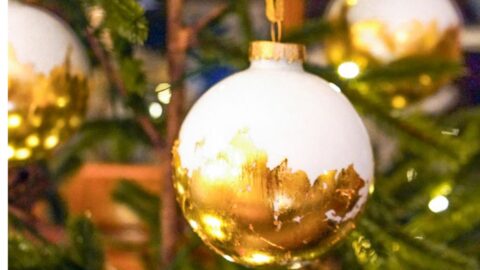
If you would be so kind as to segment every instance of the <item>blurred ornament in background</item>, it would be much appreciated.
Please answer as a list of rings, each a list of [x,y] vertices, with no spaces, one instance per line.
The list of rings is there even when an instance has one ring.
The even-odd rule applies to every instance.
[[[88,93],[88,78],[89,68],[88,61],[83,47],[72,31],[65,23],[49,12],[39,8],[14,2],[9,2],[8,33],[9,58],[8,89],[8,152],[9,162],[16,163],[33,160],[45,157],[49,152],[66,139],[80,126],[85,112]]]
[[[327,19],[332,22],[334,30],[325,43],[327,56],[330,62],[339,68],[340,75],[344,77],[340,72],[340,68],[346,64],[354,63],[360,71],[357,76],[364,70],[368,68],[381,67],[403,60],[416,58],[429,57],[456,63],[461,62],[460,34],[462,26],[461,14],[455,4],[449,0],[405,0],[401,1],[393,0],[334,0],[327,12]],[[415,80],[402,81],[380,87],[391,100],[390,105],[396,109],[401,109],[416,101],[433,94],[441,87],[453,79],[451,75],[431,76],[427,74],[422,74]],[[346,79],[352,79],[348,75]]]
[[[373,178],[373,157],[368,135],[359,116],[347,99],[327,82],[304,71],[302,67],[305,51],[305,46],[264,41],[252,42],[250,52],[251,66],[246,70],[229,77],[217,84],[198,100],[187,116],[182,126],[178,140],[174,148],[174,183],[178,201],[189,224],[205,243],[228,260],[250,266],[273,265],[285,265],[291,267],[300,267],[313,261],[346,236],[355,226],[355,221],[365,205]]]

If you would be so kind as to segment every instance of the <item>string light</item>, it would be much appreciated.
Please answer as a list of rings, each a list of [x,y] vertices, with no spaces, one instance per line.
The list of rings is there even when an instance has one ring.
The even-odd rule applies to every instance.
[[[163,110],[162,106],[158,103],[156,102],[154,102],[150,104],[149,108],[149,112],[152,117],[156,119],[160,118],[162,115],[163,114]]]
[[[403,96],[399,95],[397,95],[392,98],[391,103],[392,107],[396,109],[400,109],[404,108],[407,104],[407,100]]]
[[[340,64],[337,71],[339,75],[343,78],[348,79],[352,79],[358,76],[360,72],[360,68],[359,67],[355,62],[350,61]]]
[[[447,209],[448,209],[449,204],[449,200],[444,196],[442,195],[438,195],[440,196],[437,196],[430,201],[428,205],[429,209],[434,213],[439,213],[444,211]]]
[[[165,104],[169,104],[169,101],[170,103],[172,93],[171,92],[171,85],[167,83],[161,83],[156,87],[155,91],[158,93],[157,96],[158,100],[162,103]]]
[[[8,146],[8,150],[7,154],[9,159],[12,158],[15,154],[15,150],[13,146],[9,145]]]

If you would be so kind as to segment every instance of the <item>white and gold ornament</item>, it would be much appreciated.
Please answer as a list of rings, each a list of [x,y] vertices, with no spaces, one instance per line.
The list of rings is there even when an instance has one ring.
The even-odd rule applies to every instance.
[[[327,18],[333,25],[335,30],[325,43],[327,56],[331,63],[339,67],[346,63],[355,63],[361,71],[369,67],[382,66],[404,59],[412,57],[434,57],[454,61],[461,61],[460,34],[462,23],[461,16],[453,2],[448,0],[334,0],[327,13]],[[417,80],[406,82],[396,85],[384,87],[392,97],[392,106],[398,108],[404,107],[409,103],[430,95],[452,79],[448,75],[436,79],[422,73]]]
[[[8,141],[9,161],[13,163],[23,162],[46,157],[50,151],[70,135],[80,125],[85,109],[88,92],[88,83],[87,78],[89,70],[88,60],[83,47],[72,31],[65,23],[49,12],[39,8],[15,2],[9,2],[8,13],[8,44],[9,48],[8,97],[8,126],[9,136]]]
[[[308,263],[327,251],[355,227],[355,221],[365,205],[373,179],[373,159],[369,138],[361,119],[345,96],[335,87],[318,77],[305,72],[302,66],[305,50],[303,45],[262,41],[252,42],[250,51],[251,67],[220,82],[199,99],[187,116],[181,128],[178,140],[174,148],[174,183],[179,203],[188,222],[205,243],[228,260],[250,266],[271,265],[282,265],[297,267]]]

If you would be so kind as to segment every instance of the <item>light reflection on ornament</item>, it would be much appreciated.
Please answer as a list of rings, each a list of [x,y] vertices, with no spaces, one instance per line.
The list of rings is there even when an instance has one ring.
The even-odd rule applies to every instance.
[[[339,93],[341,93],[341,91],[340,87],[333,83],[329,83],[329,86],[335,91]]]
[[[35,147],[39,145],[40,141],[39,137],[35,134],[31,134],[33,135],[29,135],[26,139],[26,142],[27,146],[31,147]]]
[[[8,159],[12,158],[15,154],[15,149],[12,147],[14,146],[8,145],[8,150],[7,150],[8,152],[7,153]]]
[[[358,0],[346,0],[347,5],[352,6],[356,5],[358,2]]]
[[[198,228],[199,227],[197,222],[194,220],[190,220],[192,219],[188,220],[189,223],[193,230],[196,231]]]
[[[20,126],[22,122],[22,117],[20,115],[16,114],[10,114],[8,117],[8,127],[14,129],[12,128],[16,128]]]
[[[58,143],[58,136],[56,135],[50,135],[45,139],[44,143],[44,147],[47,149],[51,149],[55,147]]]
[[[14,103],[10,101],[9,100],[7,105],[8,111],[9,111],[13,110],[15,107]]]
[[[304,265],[301,263],[297,262],[293,264],[288,268],[291,269],[301,269]]]
[[[211,236],[219,240],[222,240],[226,238],[226,234],[223,230],[224,225],[222,219],[212,215],[207,214],[202,217],[202,221],[205,227],[205,231]]]
[[[228,261],[230,262],[234,262],[234,261],[232,257],[227,255],[223,255],[222,257]]]
[[[288,195],[284,194],[276,194],[273,201],[273,211],[276,212],[281,212],[287,210],[292,206],[293,200]]]
[[[23,160],[27,159],[31,156],[31,152],[30,149],[26,148],[20,148],[16,150],[15,151],[14,157],[19,160]]]
[[[359,67],[355,62],[349,61],[347,62],[345,62],[339,65],[337,70],[339,75],[344,78],[347,79],[352,79],[358,76],[360,72],[360,68]]]
[[[274,258],[265,253],[261,252],[254,252],[246,256],[245,259],[248,262],[253,265],[261,265],[271,263],[274,259]]]
[[[444,211],[447,209],[448,209],[449,204],[449,200],[444,196],[443,195],[439,195],[431,200],[428,205],[428,208],[434,213],[439,213]]]
[[[66,97],[61,97],[57,98],[57,99],[56,103],[58,107],[62,108],[66,106],[68,102],[68,98]]]

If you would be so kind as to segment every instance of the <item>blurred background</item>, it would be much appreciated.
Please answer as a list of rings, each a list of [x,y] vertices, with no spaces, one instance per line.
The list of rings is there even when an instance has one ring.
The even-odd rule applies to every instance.
[[[159,158],[148,134],[138,120],[139,115],[149,122],[162,139],[167,137],[168,110],[173,90],[180,82],[171,80],[167,55],[167,31],[166,2],[151,0],[134,1],[96,0],[81,1],[67,0],[28,0],[23,3],[46,9],[60,17],[80,40],[90,64],[88,77],[90,90],[82,124],[53,149],[33,158],[36,148],[26,156],[19,146],[13,147],[9,168],[9,194],[10,214],[9,261],[13,269],[154,269],[159,260],[161,222],[158,215],[165,172],[169,166],[168,159]],[[361,114],[369,130],[376,158],[376,191],[358,228],[343,242],[321,259],[312,269],[438,269],[439,264],[447,265],[444,269],[478,269],[480,260],[480,184],[480,0],[455,0],[465,25],[461,29],[462,68],[446,71],[420,65],[430,70],[419,70],[406,74],[399,69],[380,66],[377,72],[382,76],[400,77],[399,81],[406,82],[430,72],[452,72],[454,79],[439,86],[437,91],[411,104],[380,95],[366,95],[348,83],[328,57],[325,46],[330,36],[326,14],[331,2],[326,0],[291,1],[286,24],[286,41],[307,43],[307,69],[342,87],[353,88],[344,92]],[[197,36],[193,46],[186,53],[185,72],[182,78],[184,96],[183,109],[187,112],[196,99],[222,79],[248,67],[247,49],[250,40],[270,39],[270,25],[265,16],[265,2],[260,0],[225,1],[217,0],[187,0],[183,6],[183,20],[186,25],[193,25],[220,6],[226,6]],[[173,265],[169,269],[244,269],[222,259],[205,247],[186,225],[179,226],[182,234]],[[112,67],[123,80],[127,94],[119,94],[117,85],[102,61],[111,61]],[[12,112],[9,107],[9,147],[17,136],[10,123]],[[448,198],[446,208],[436,211],[434,198],[444,206],[443,198]],[[95,50],[95,43],[111,60],[104,60]],[[65,261],[73,261],[76,268],[54,268],[60,265],[69,265]],[[9,104],[17,102],[9,87]],[[81,244],[74,244],[77,235],[85,238]],[[10,32],[29,30],[8,28]],[[90,259],[98,264],[87,264]]]

